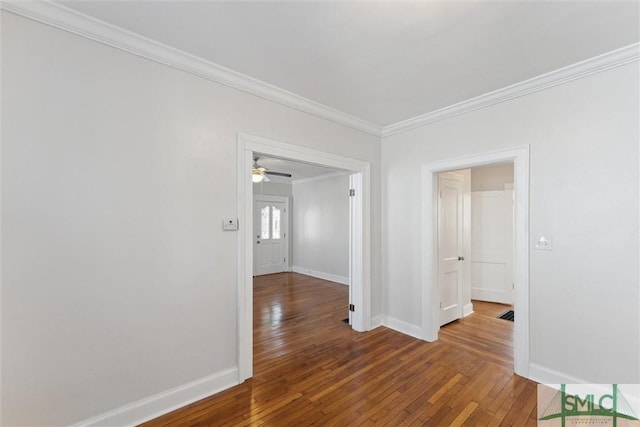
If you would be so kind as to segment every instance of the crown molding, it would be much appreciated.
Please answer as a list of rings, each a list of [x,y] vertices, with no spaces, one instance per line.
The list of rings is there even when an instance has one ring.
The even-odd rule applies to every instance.
[[[86,15],[48,0],[34,1],[10,1],[0,1],[0,8],[11,12],[168,66],[248,93],[371,135],[385,138],[423,126],[517,98],[636,61],[640,60],[640,43],[633,44],[503,88],[443,108],[383,127],[324,105],[277,87],[229,69]]]
[[[506,87],[421,115],[390,125],[383,127],[382,134],[383,138],[404,132],[439,121],[458,116],[476,110],[484,108],[533,93],[630,63],[640,59],[640,43],[636,43],[577,63]]]
[[[313,115],[375,136],[381,136],[382,127],[362,119],[350,115],[269,84],[160,43],[140,35],[102,21],[50,1],[1,1],[0,8],[22,16],[75,34],[130,53],[189,73]]]

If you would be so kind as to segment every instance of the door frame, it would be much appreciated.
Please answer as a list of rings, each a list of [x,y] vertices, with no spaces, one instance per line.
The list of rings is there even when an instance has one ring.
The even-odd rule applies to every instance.
[[[514,332],[514,372],[528,379],[529,374],[530,350],[529,297],[529,144],[520,147],[424,163],[421,168],[422,197],[421,214],[422,269],[421,276],[422,302],[422,338],[427,341],[437,341],[439,329],[439,299],[437,259],[437,173],[511,161],[514,163],[514,284],[514,309],[515,313]]]
[[[282,222],[286,224],[286,231],[284,239],[283,237],[284,252],[286,255],[285,271],[291,271],[291,266],[289,242],[290,238],[290,210],[290,198],[286,196],[282,196],[263,194],[253,194],[253,204],[257,201],[272,201],[284,204],[284,208],[285,214]],[[254,270],[256,266],[255,254],[254,252],[253,263]],[[255,216],[256,212],[253,213]],[[255,209],[255,204],[253,206]]]
[[[237,328],[238,346],[237,350],[238,379],[240,383],[253,376],[253,208],[253,190],[251,175],[254,153],[283,158],[305,163],[352,171],[350,182],[355,190],[354,209],[350,209],[349,287],[353,299],[349,302],[357,308],[352,314],[352,328],[360,333],[371,329],[371,295],[370,272],[371,260],[370,239],[371,198],[370,163],[316,150],[243,133],[237,135],[237,210],[238,214],[237,273]]]

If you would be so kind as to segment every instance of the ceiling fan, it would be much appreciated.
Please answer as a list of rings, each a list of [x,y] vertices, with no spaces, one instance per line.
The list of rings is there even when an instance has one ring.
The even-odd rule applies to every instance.
[[[252,182],[257,183],[264,181],[269,183],[270,179],[265,175],[270,175],[286,177],[292,178],[292,175],[288,173],[276,172],[271,171],[264,167],[258,164],[259,157],[254,155],[254,163],[252,167]]]

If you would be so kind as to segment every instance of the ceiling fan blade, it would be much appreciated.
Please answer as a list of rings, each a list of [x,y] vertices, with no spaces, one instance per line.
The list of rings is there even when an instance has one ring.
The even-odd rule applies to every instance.
[[[292,176],[293,175],[286,173],[267,171],[263,172],[268,175],[273,175],[278,176],[287,177],[291,178]]]

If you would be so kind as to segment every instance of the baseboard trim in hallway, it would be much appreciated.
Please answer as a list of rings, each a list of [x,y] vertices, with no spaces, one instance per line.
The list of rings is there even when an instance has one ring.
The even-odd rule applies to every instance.
[[[440,341],[429,343],[382,326],[365,333],[354,332],[343,320],[348,299],[348,288],[338,284],[294,273],[277,274],[254,279],[254,377],[241,384],[149,422],[144,426],[275,425],[377,425],[384,426],[405,424],[430,425],[536,425],[536,383],[515,375],[509,355],[509,332],[504,330],[489,343],[472,337],[491,333],[492,323],[514,325],[483,313],[481,304],[475,313],[442,329]]]

